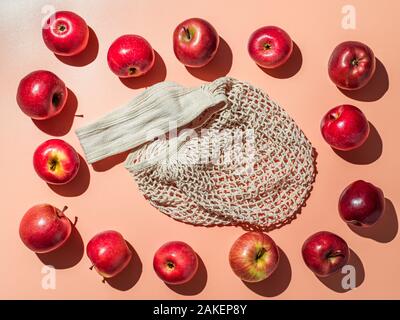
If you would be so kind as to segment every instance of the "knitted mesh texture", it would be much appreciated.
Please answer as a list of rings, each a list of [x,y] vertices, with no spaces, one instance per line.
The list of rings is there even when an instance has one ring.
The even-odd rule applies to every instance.
[[[238,225],[242,224],[264,228],[280,227],[293,219],[309,195],[316,175],[314,150],[310,142],[286,111],[268,97],[266,93],[248,83],[229,78],[221,78],[211,83],[202,85],[202,89],[213,95],[226,95],[226,101],[210,108],[181,128],[175,137],[150,141],[142,145],[130,154],[126,161],[125,165],[138,184],[140,190],[153,206],[165,214],[177,220],[197,225],[209,226],[216,225]]]

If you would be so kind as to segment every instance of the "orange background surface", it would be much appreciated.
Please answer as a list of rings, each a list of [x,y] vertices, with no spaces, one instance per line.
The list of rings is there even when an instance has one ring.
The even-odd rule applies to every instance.
[[[356,10],[356,30],[346,30],[341,27],[342,9],[349,1],[282,1],[252,0],[232,2],[212,0],[193,1],[129,0],[97,1],[3,0],[0,4],[0,50],[1,72],[0,85],[1,207],[0,242],[2,248],[0,298],[69,299],[91,298],[132,299],[165,298],[169,299],[200,298],[206,299],[309,298],[355,299],[366,298],[400,298],[400,268],[398,222],[395,208],[400,206],[399,183],[399,163],[400,75],[399,56],[400,4],[396,1],[350,1]],[[147,86],[163,80],[172,80],[188,86],[194,86],[227,74],[262,88],[286,109],[304,131],[318,152],[317,164],[318,173],[314,188],[306,206],[292,223],[270,233],[283,252],[279,268],[271,278],[260,284],[246,286],[231,272],[227,257],[230,246],[244,230],[234,227],[213,228],[195,227],[172,220],[155,209],[143,198],[134,182],[122,165],[123,157],[115,157],[89,167],[83,163],[77,178],[66,186],[52,187],[40,180],[32,168],[32,154],[40,143],[54,136],[62,137],[83,154],[74,130],[131,99]],[[19,221],[25,212],[33,204],[47,202],[59,207],[69,205],[69,217],[79,216],[77,231],[60,252],[39,257],[24,247],[18,236]],[[322,282],[315,277],[302,261],[301,248],[303,241],[311,234],[321,230],[333,231],[343,237],[352,249],[351,262],[357,270],[357,288],[344,293],[340,286],[340,274]],[[20,78],[37,69],[48,69],[64,80],[71,92],[66,109],[56,119],[34,123],[20,111],[14,98]],[[376,75],[366,88],[351,94],[342,93],[328,80],[327,61],[335,45],[344,40],[357,40],[367,43],[374,51],[379,60]],[[193,16],[205,18],[215,26],[223,40],[215,60],[204,69],[190,72],[175,58],[172,48],[172,31],[179,22]],[[42,7],[51,4],[58,10],[73,10],[84,18],[92,30],[88,49],[76,58],[58,58],[45,47],[41,35]],[[321,117],[329,108],[344,103],[354,104],[362,109],[372,124],[371,134],[366,144],[358,150],[344,155],[337,154],[323,141],[319,129]],[[386,214],[376,226],[362,232],[354,232],[341,221],[337,211],[337,201],[342,189],[354,180],[362,178],[383,188],[387,201]],[[146,37],[159,54],[153,72],[141,79],[121,81],[109,71],[106,61],[107,48],[115,38],[128,32]],[[104,285],[97,273],[89,271],[90,262],[84,252],[84,245],[94,234],[107,229],[119,230],[138,253],[124,273]],[[203,262],[195,279],[187,285],[174,288],[166,285],[157,278],[152,267],[153,254],[160,245],[169,240],[185,240],[197,251]],[[293,56],[286,66],[268,74],[256,66],[248,56],[246,46],[249,34],[261,25],[279,25],[289,33],[297,45]],[[44,290],[41,285],[43,264],[53,264],[57,269],[55,290]],[[75,113],[83,114],[84,118],[73,117]]]

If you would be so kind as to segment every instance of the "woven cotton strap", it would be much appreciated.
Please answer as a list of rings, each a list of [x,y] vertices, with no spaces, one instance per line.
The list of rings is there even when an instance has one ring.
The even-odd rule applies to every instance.
[[[227,100],[225,95],[216,91],[212,92],[205,86],[193,89],[183,87],[172,82],[163,82],[149,88],[136,97],[126,105],[106,115],[93,123],[76,130],[77,135],[84,151],[87,162],[92,163],[113,155],[132,149],[169,131],[172,123],[178,127],[190,122],[207,109]]]

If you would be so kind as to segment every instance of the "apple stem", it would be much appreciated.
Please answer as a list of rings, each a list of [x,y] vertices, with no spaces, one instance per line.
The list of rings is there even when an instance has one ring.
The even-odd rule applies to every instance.
[[[129,67],[128,70],[129,75],[131,75],[135,74],[136,70],[136,68],[134,67]]]
[[[52,97],[52,104],[57,107],[58,107],[58,106],[60,103],[62,99],[62,95],[59,93],[55,93]]]
[[[185,32],[188,39],[189,41],[191,39],[191,35],[189,29],[190,28],[183,27],[184,32]]]
[[[267,43],[264,44],[264,49],[268,50],[271,49],[272,45],[271,47],[271,44]]]
[[[62,26],[61,24],[58,28],[58,30],[62,32],[66,30],[66,26],[62,24]]]
[[[338,251],[330,251],[327,255],[328,258],[332,258],[342,256],[344,256],[342,252]]]
[[[89,270],[93,270],[94,266],[95,265],[91,265],[89,268]]]
[[[339,115],[336,113],[331,113],[329,116],[330,120],[335,120],[339,118]]]
[[[78,217],[76,215],[74,218],[73,226],[77,226],[76,225],[78,221]]]
[[[359,61],[357,60],[359,59],[354,58],[351,62],[352,66],[358,66]]]
[[[354,220],[348,222],[351,223],[351,224],[359,227],[359,226],[363,226],[361,225],[363,224],[358,221]]]
[[[106,281],[106,278],[103,277],[102,282],[103,283],[107,282]]]
[[[78,117],[83,118],[85,116],[82,114],[75,114],[75,117]]]
[[[64,206],[62,210],[60,211],[57,209],[56,211],[58,212],[56,213],[58,218],[66,217],[65,216],[64,212],[68,209],[68,206]]]
[[[256,260],[258,260],[266,253],[266,249],[265,248],[261,248],[257,253],[256,256]]]
[[[51,160],[50,163],[50,170],[53,171],[55,170],[57,165],[57,161],[55,160]]]

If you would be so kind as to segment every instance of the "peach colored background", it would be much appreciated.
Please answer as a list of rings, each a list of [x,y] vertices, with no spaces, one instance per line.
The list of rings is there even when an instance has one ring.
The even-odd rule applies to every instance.
[[[5,0],[0,2],[0,50],[1,72],[0,84],[1,206],[0,242],[2,247],[0,269],[0,298],[68,299],[79,298],[141,299],[154,298],[180,299],[185,298],[319,298],[348,299],[371,298],[400,298],[400,269],[398,225],[395,209],[400,207],[399,182],[399,160],[400,78],[398,29],[400,4],[396,0],[360,1],[280,1],[252,0],[232,2],[211,0],[193,1],[130,0],[96,1]],[[82,152],[73,130],[126,102],[147,86],[165,79],[192,86],[226,74],[248,81],[264,89],[294,117],[318,151],[318,176],[311,196],[301,214],[289,225],[270,233],[284,252],[278,271],[262,285],[247,286],[231,273],[227,258],[229,247],[244,230],[235,227],[215,228],[194,227],[174,221],[150,206],[137,190],[137,186],[121,164],[123,157],[117,157],[88,168],[84,163],[77,179],[65,187],[50,187],[38,178],[32,168],[32,154],[37,145],[53,136],[60,136]],[[18,235],[19,220],[29,207],[39,202],[48,202],[59,207],[68,204],[70,217],[78,216],[78,233],[59,253],[39,258],[23,246]],[[347,240],[354,253],[351,261],[357,268],[357,288],[349,292],[340,292],[340,279],[333,277],[322,283],[307,269],[302,260],[300,249],[306,237],[319,230],[332,230]],[[20,78],[36,69],[48,69],[60,76],[73,93],[66,109],[57,119],[35,124],[20,111],[15,101],[15,93]],[[328,80],[327,61],[334,46],[343,40],[360,40],[371,46],[380,61],[375,78],[367,88],[351,95],[345,95]],[[72,10],[84,17],[92,30],[89,50],[75,59],[59,59],[46,48],[41,37],[41,7],[51,3],[58,9]],[[173,55],[171,35],[176,23],[193,16],[203,17],[214,25],[224,40],[215,61],[203,70],[191,73]],[[377,226],[361,235],[352,231],[339,218],[336,207],[339,194],[348,183],[359,178],[371,181],[383,189],[387,199],[387,213]],[[341,103],[351,103],[360,107],[370,120],[374,128],[366,145],[356,152],[341,156],[332,151],[322,138],[319,131],[320,118],[330,108]],[[90,263],[83,251],[83,245],[96,233],[106,229],[117,229],[132,244],[138,255],[126,273],[104,285],[97,274],[88,270]],[[147,38],[159,54],[155,69],[143,79],[122,82],[109,71],[106,61],[107,48],[115,38],[125,33],[137,33]],[[152,254],[162,243],[176,239],[187,241],[198,253],[205,263],[195,280],[187,286],[171,289],[158,279],[152,269]],[[249,34],[258,27],[269,24],[280,25],[292,36],[298,47],[288,65],[277,72],[267,74],[255,65],[247,55],[246,45]],[[57,290],[42,290],[41,285],[43,263],[54,264],[57,268]],[[349,3],[355,6],[357,15],[357,30],[341,29],[342,6]],[[75,112],[85,118],[73,118]]]

